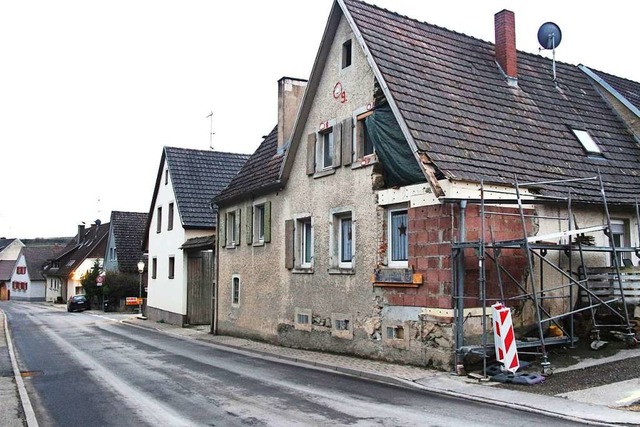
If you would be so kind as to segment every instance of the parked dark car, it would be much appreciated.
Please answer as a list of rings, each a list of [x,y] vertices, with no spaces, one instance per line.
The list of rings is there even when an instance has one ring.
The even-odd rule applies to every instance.
[[[77,295],[69,298],[67,302],[67,312],[77,311],[81,310],[82,311],[91,309],[89,299],[84,295]]]

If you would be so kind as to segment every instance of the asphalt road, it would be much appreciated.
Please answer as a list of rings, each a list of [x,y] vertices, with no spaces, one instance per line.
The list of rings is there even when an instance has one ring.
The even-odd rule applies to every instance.
[[[291,364],[279,363],[225,351],[210,345],[120,323],[91,312],[69,313],[40,304],[4,302],[0,305],[7,315],[22,372],[40,426],[271,426],[326,425],[387,426],[524,426],[533,423],[558,426],[579,425],[538,415],[436,395],[415,389],[393,386]]]

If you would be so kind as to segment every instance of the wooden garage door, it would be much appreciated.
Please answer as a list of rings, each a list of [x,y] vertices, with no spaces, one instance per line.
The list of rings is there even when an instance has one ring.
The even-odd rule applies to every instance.
[[[210,324],[211,314],[211,304],[214,268],[214,261],[213,250],[194,252],[188,255],[187,290],[187,324],[196,325]]]

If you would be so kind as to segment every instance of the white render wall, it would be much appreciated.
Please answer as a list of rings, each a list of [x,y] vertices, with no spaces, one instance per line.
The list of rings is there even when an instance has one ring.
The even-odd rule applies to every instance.
[[[179,209],[173,189],[171,173],[165,185],[166,159],[162,165],[162,176],[160,180],[155,202],[152,213],[152,218],[149,229],[148,246],[148,295],[147,306],[181,315],[187,315],[187,257],[181,247],[187,239],[211,235],[212,230],[185,230],[182,225]],[[169,206],[170,203],[174,203],[174,210],[173,229],[167,231]],[[175,257],[174,279],[168,279],[169,256]],[[162,207],[161,231],[157,234],[157,213],[158,207]],[[152,259],[157,258],[157,272],[156,279],[152,278]]]
[[[2,251],[0,253],[0,260],[14,260],[19,256],[21,249],[25,246],[21,241],[16,239],[10,244]]]
[[[148,257],[148,306],[175,313],[186,315],[186,282],[183,277],[186,270],[180,246],[184,243],[186,237],[175,201],[171,174],[166,185],[165,176],[167,165],[165,159],[162,165],[162,176],[159,183],[155,204],[151,213],[152,217],[149,229],[148,246],[149,250]],[[174,223],[173,230],[167,230],[168,222],[168,207],[170,202],[174,202]],[[168,278],[169,256],[175,256],[175,267],[173,280]],[[157,234],[157,208],[162,206],[161,232]],[[152,259],[157,258],[157,272],[156,279],[152,278]]]
[[[17,274],[17,267],[26,267],[27,265],[25,255],[21,253],[14,268],[10,283],[7,284],[11,292],[11,300],[34,301],[45,301],[45,290],[44,281],[32,281],[29,276],[29,271],[27,270],[25,274]],[[14,281],[25,282],[27,283],[27,290],[19,290],[13,289],[11,285]]]

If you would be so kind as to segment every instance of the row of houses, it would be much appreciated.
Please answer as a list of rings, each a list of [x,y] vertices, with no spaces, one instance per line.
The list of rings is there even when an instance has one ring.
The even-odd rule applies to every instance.
[[[253,155],[164,147],[150,205],[139,240],[147,268],[147,319],[180,325],[210,324],[212,333],[233,335],[291,346],[450,369],[464,344],[478,339],[488,306],[499,300],[514,308],[514,324],[523,325],[568,312],[579,296],[548,284],[557,281],[574,283],[571,267],[577,256],[569,251],[576,228],[594,224],[591,244],[596,250],[579,259],[596,268],[638,264],[638,222],[636,197],[640,188],[640,83],[580,65],[567,64],[515,49],[515,15],[506,9],[495,14],[495,44],[425,23],[357,0],[335,0],[309,79],[284,77],[278,81],[278,118]],[[544,273],[522,249],[538,239],[564,249],[548,254],[546,248],[536,249],[561,267]],[[64,298],[80,290],[64,267],[86,268],[95,258],[89,252],[80,265],[78,256],[50,266],[67,278],[59,295]],[[517,295],[529,285],[529,296],[545,288],[543,301],[529,304]],[[94,224],[89,230],[95,243],[105,224]],[[485,257],[485,243],[506,243]],[[110,257],[110,242],[93,253]]]
[[[461,343],[477,332],[484,306],[514,294],[515,285],[503,285],[502,274],[524,283],[534,272],[523,253],[507,253],[503,271],[478,278],[483,258],[474,247],[459,244],[491,239],[505,241],[563,231],[566,217],[574,224],[606,224],[594,239],[596,247],[608,248],[615,239],[619,256],[635,266],[638,237],[635,198],[640,187],[637,165],[640,158],[640,84],[580,65],[576,66],[515,50],[515,15],[506,9],[495,14],[496,42],[491,43],[421,22],[356,0],[335,0],[309,79],[283,78],[278,82],[278,120],[249,159],[234,154],[165,149],[149,213],[145,246],[150,262],[148,319],[180,325],[210,323],[212,331],[293,346],[445,368],[451,367]],[[550,318],[570,304],[550,290],[538,308],[513,300],[515,324],[531,322],[540,306]],[[592,265],[611,266],[614,258],[608,249],[587,256]],[[549,204],[528,204],[524,216],[517,200],[547,197]],[[228,179],[220,192],[203,190],[213,178],[218,184]],[[544,272],[533,286],[559,278]],[[486,198],[494,213],[486,214],[478,202]],[[183,228],[171,231],[173,214],[180,218]],[[564,254],[558,252],[548,256],[562,263]],[[461,338],[459,318],[469,327]]]
[[[110,216],[110,222],[106,223],[97,220],[88,227],[83,223],[78,226],[76,235],[72,238],[37,239],[23,241],[17,238],[0,238],[0,300],[10,300],[36,302],[65,302],[71,296],[85,293],[81,282],[84,275],[97,264],[103,274],[117,273],[139,276],[137,263],[145,258],[141,248],[147,217],[147,213],[113,211]]]

